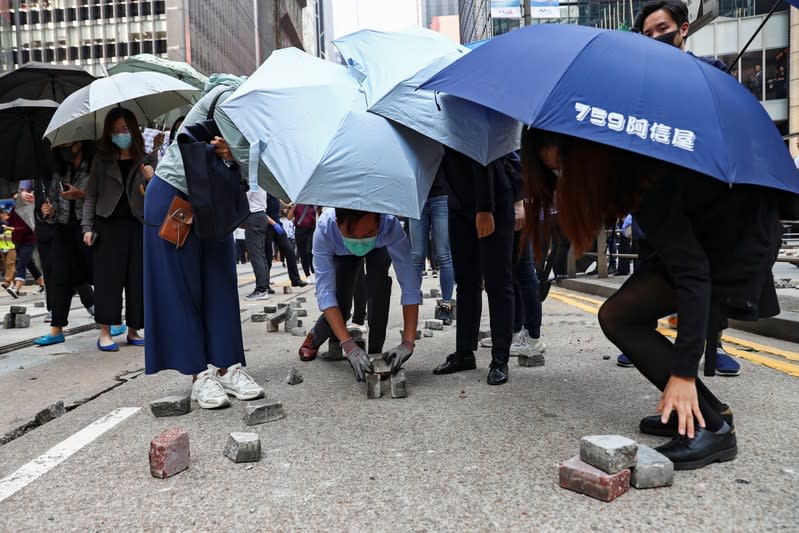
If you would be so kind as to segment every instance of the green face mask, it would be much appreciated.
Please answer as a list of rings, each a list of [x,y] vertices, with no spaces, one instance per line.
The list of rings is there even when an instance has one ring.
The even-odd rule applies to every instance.
[[[342,236],[343,242],[346,248],[352,253],[357,256],[364,256],[370,252],[375,246],[376,236],[362,239],[346,237]]]

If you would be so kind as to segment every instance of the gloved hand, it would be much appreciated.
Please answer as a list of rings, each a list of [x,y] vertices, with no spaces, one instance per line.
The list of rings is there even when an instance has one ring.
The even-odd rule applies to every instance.
[[[272,226],[278,236],[280,236],[285,235],[285,231],[280,223],[276,223]]]
[[[340,344],[347,358],[355,373],[356,379],[357,381],[362,382],[366,380],[366,373],[373,373],[373,368],[368,356],[365,351],[358,346],[351,337]]]
[[[403,340],[402,343],[384,354],[384,359],[391,367],[391,371],[394,372],[398,371],[409,358],[412,354],[414,349],[414,345],[411,341]]]

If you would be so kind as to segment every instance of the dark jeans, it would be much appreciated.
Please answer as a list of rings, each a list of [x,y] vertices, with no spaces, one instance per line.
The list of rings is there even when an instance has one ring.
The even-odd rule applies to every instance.
[[[267,273],[270,273],[272,261],[272,243],[276,244],[278,250],[285,262],[288,271],[289,279],[294,283],[301,281],[298,269],[296,255],[292,245],[286,234],[278,234],[271,225],[268,225],[266,241],[267,245]]]
[[[350,255],[334,257],[335,268],[337,304],[346,323],[349,317],[358,274],[366,264],[366,280],[368,287],[368,317],[369,325],[368,354],[382,353],[385,341],[389,310],[392,280],[387,273],[392,262],[386,248],[376,248],[363,257]],[[323,313],[312,328],[314,345],[319,346],[330,338],[335,338],[333,333]]]
[[[271,241],[269,241],[269,253],[267,254],[266,248],[269,224],[268,223],[266,213],[262,211],[257,213],[251,213],[246,220],[245,229],[245,237],[246,245],[253,271],[256,279],[255,291],[266,291],[269,285],[269,265],[267,262],[271,263]]]
[[[314,272],[313,266],[312,247],[315,227],[298,227],[295,228],[295,233],[298,255],[306,277],[310,276],[310,274]]]
[[[36,265],[33,259],[33,255],[36,247],[34,243],[16,244],[17,257],[16,264],[16,280],[25,281],[25,271],[27,268],[34,280],[38,280],[43,275]]]
[[[100,325],[116,325],[122,322],[121,315],[123,300],[122,294],[124,289],[125,297],[125,322],[131,329],[140,329],[144,327],[143,280],[143,231],[142,224],[132,216],[107,218],[97,217],[95,221],[97,239],[93,246],[93,270],[95,286],[95,320]]]
[[[68,317],[73,295],[78,291],[83,305],[88,308],[95,305],[94,292],[90,284],[92,280],[92,264],[90,248],[85,245],[82,239],[82,231],[79,223],[75,221],[65,225],[58,225],[55,229],[54,237],[51,243],[53,264],[57,268],[52,268],[50,278],[46,280],[47,290],[50,295],[52,306],[52,320],[51,325],[55,327],[64,327],[68,325]]]
[[[639,371],[660,390],[664,390],[671,375],[670,365],[673,355],[674,345],[664,336],[657,332],[658,320],[677,311],[676,290],[662,275],[656,272],[636,272],[601,307],[599,313],[599,322],[607,338],[629,357]],[[700,410],[705,420],[707,429],[717,431],[724,424],[719,414],[722,404],[709,390],[701,380],[697,378],[696,385]]]
[[[50,283],[52,279],[52,268],[53,260],[52,256],[53,240],[54,230],[50,227],[40,231],[39,229],[45,223],[38,224],[35,232],[37,237],[36,248],[39,253],[41,268],[47,290],[45,293],[45,303],[47,311],[52,311],[53,308],[52,295],[50,288]],[[39,237],[40,233],[47,236],[43,239]]]
[[[513,277],[515,310],[514,315],[514,331],[518,332],[524,326],[532,338],[539,338],[540,334],[542,318],[542,306],[539,296],[539,283],[534,264],[532,244],[529,240],[522,244],[521,256],[519,253],[519,243],[523,231],[515,231],[514,236],[514,256]]]
[[[476,215],[475,211],[458,211],[450,206],[449,215],[450,246],[454,265],[457,296],[456,349],[458,353],[470,353],[477,349],[478,335],[482,311],[482,284],[488,295],[492,345],[492,358],[499,363],[507,363],[513,332],[514,302],[512,266],[514,211],[511,190],[496,193],[494,219],[495,231],[487,237],[478,239],[475,223]]]

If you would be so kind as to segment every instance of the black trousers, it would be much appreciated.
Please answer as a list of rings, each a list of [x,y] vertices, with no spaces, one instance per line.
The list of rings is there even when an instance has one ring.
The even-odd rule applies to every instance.
[[[48,311],[53,311],[53,306],[51,290],[52,268],[52,248],[53,244],[52,237],[52,232],[48,232],[48,240],[39,240],[38,233],[37,231],[37,240],[36,247],[38,251],[42,269],[42,274],[44,278],[46,290],[45,295],[45,303]]]
[[[659,272],[647,271],[634,273],[601,307],[599,313],[599,322],[607,338],[629,357],[639,371],[660,390],[664,390],[671,375],[670,364],[673,355],[674,345],[657,331],[657,320],[677,311],[676,290]],[[709,430],[717,431],[724,423],[718,413],[722,410],[722,404],[709,390],[698,377],[696,383],[699,407]]]
[[[52,305],[52,318],[51,325],[55,327],[64,327],[68,325],[68,317],[73,296],[77,290],[80,296],[82,304],[87,308],[95,305],[94,292],[90,284],[92,279],[92,263],[90,249],[83,243],[81,226],[76,220],[65,225],[57,225],[51,243],[51,258],[53,262],[49,276],[46,280],[47,291]]]
[[[367,275],[362,265],[358,270],[354,294],[354,298],[352,320],[355,324],[363,325],[367,317],[367,308],[369,289],[368,291]]]
[[[98,324],[105,325],[121,324],[122,297],[123,289],[125,294],[125,322],[131,329],[140,329],[144,327],[143,284],[143,233],[142,224],[136,219],[132,217],[106,218],[97,217],[95,223],[97,239],[93,246],[93,269],[95,285],[95,319]]]
[[[495,231],[487,237],[478,240],[476,225],[476,212],[449,208],[449,229],[451,253],[454,266],[457,291],[456,351],[460,353],[470,353],[477,349],[479,329],[482,311],[482,284],[488,296],[492,344],[492,358],[499,363],[507,363],[513,334],[514,300],[512,263],[514,224],[514,215],[512,190],[496,194],[494,215]]]
[[[291,283],[293,283],[301,281],[298,269],[296,256],[291,243],[285,233],[278,235],[271,225],[267,225],[266,241],[267,271],[267,279],[271,279],[270,275],[273,256],[272,242],[276,245],[279,252],[285,261]]]
[[[295,232],[296,244],[299,258],[306,276],[307,277],[314,272],[313,266],[312,247],[315,227],[295,227]]]
[[[346,322],[349,317],[358,276],[365,262],[366,268],[366,280],[368,288],[368,316],[369,326],[368,353],[373,354],[381,353],[385,342],[389,311],[392,280],[388,273],[391,262],[390,256],[385,248],[376,248],[363,257],[350,255],[334,257],[335,267],[337,304]],[[313,328],[314,344],[319,347],[328,339],[335,338],[333,332],[322,313]]]

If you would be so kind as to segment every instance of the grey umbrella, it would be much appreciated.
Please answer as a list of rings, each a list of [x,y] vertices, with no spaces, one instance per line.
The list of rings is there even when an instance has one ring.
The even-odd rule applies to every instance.
[[[15,70],[0,75],[0,102],[9,102],[19,98],[35,100],[51,100],[60,103],[70,94],[94,81],[95,77],[79,67],[66,65],[47,64],[35,62],[28,62]]]

